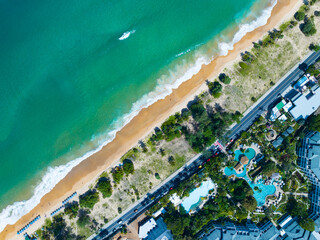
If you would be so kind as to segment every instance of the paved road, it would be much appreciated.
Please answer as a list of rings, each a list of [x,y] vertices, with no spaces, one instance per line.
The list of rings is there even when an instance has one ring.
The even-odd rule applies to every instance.
[[[110,238],[114,234],[125,224],[127,224],[131,222],[155,203],[163,196],[168,193],[169,190],[177,185],[181,181],[191,176],[199,170],[199,166],[201,166],[207,161],[201,155],[197,155],[195,158],[191,159],[188,163],[173,174],[154,190],[151,192],[143,199],[135,205],[131,207],[119,217],[103,227],[98,235],[90,237],[89,239],[101,240]],[[278,96],[281,93],[290,86],[290,84],[300,78],[305,72],[296,66],[286,77],[280,81],[275,88],[260,99],[258,103],[253,107],[251,111],[242,118],[241,122],[232,128],[228,137],[233,139],[239,136],[241,132],[247,130],[258,116],[260,116],[263,112]],[[303,63],[308,66],[314,63],[320,56],[320,50],[319,52],[311,54]],[[211,149],[214,155],[219,151],[213,145]]]
[[[298,67],[293,68],[290,73],[284,79],[280,80],[281,82],[271,91],[260,99],[258,104],[246,115],[242,118],[241,122],[233,127],[228,135],[229,139],[234,139],[240,136],[241,132],[247,130],[252,124],[256,119],[258,117],[267,109],[270,104],[276,100],[279,96],[279,94],[283,93],[292,83],[300,78],[305,72]],[[314,52],[305,60],[299,65],[301,66],[305,64],[308,66],[314,63],[318,59],[320,58],[320,51]]]

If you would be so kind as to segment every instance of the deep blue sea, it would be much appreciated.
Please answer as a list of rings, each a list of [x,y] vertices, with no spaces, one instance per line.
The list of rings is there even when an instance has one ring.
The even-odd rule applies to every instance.
[[[224,53],[247,32],[264,23],[270,14],[272,0],[170,0],[155,1],[151,0],[27,0],[0,0],[0,201],[0,232],[7,223],[13,223],[38,203],[40,198],[48,191],[91,151],[111,140],[116,132],[140,110],[168,94],[171,90],[200,69],[201,64],[209,62],[214,56]]]

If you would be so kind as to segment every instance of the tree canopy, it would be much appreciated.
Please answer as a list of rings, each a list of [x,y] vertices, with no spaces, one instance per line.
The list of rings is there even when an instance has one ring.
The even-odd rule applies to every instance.
[[[303,35],[310,36],[315,34],[317,30],[316,30],[314,22],[312,18],[305,18],[305,19],[304,23],[300,25],[300,27],[301,31],[305,34]]]
[[[222,85],[217,81],[213,81],[215,82],[209,82],[208,85],[209,91],[212,96],[216,98],[218,98],[221,94],[222,89]]]
[[[316,131],[320,131],[320,115],[311,115],[307,120],[307,127],[309,130]]]
[[[124,172],[122,167],[118,166],[119,167],[115,167],[112,171],[112,174],[114,182],[116,183],[120,183],[120,182],[122,179],[124,175]]]
[[[103,198],[106,198],[111,196],[112,194],[112,186],[110,180],[106,178],[100,178],[97,185],[97,189],[102,193]]]
[[[313,232],[315,229],[315,224],[313,220],[309,218],[303,218],[299,221],[299,225],[304,229],[308,231]]]
[[[134,166],[133,162],[129,159],[125,159],[123,162],[123,169],[125,174],[128,175],[133,173],[134,171]]]
[[[231,80],[231,78],[227,75],[225,73],[221,73],[219,76],[219,80],[225,84],[230,84]]]
[[[88,191],[79,197],[79,199],[80,207],[92,209],[94,206],[99,200],[99,193],[95,191],[90,190]]]

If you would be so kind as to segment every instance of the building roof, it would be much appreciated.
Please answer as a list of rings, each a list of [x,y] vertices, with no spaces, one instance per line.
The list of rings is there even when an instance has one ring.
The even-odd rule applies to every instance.
[[[320,181],[320,133],[318,132],[312,136],[309,140],[308,153],[307,157],[311,160],[311,164],[310,166],[312,171]]]
[[[249,160],[247,156],[243,155],[242,157],[241,155],[240,162],[244,165],[248,164]]]
[[[278,137],[277,139],[272,142],[272,145],[276,148],[277,148],[282,144],[283,140],[283,138],[282,137]]]
[[[293,106],[291,102],[289,101],[283,108],[284,111],[288,112],[291,108]]]
[[[284,121],[288,120],[287,119],[287,116],[286,118],[285,114],[282,114],[279,118],[279,120]]]
[[[276,179],[274,178],[279,178],[281,175],[278,173],[273,173],[271,177],[271,178]]]
[[[286,102],[287,101],[283,100],[277,104],[276,107],[279,111],[285,106]]]
[[[147,237],[149,232],[157,225],[154,219],[152,218],[149,219],[149,220],[139,227],[139,238],[142,239],[146,238]]]
[[[165,223],[164,222],[162,218],[158,218],[156,221],[156,227],[155,227],[149,232],[147,237],[142,240],[173,240],[173,237],[171,233],[167,228]]]
[[[289,111],[296,121],[300,119],[305,119],[313,113],[320,105],[320,88],[318,87],[314,90],[313,94],[304,95],[300,94],[296,95],[299,97],[295,97],[292,99],[295,106]]]
[[[239,171],[243,166],[239,161],[234,168],[236,171]]]

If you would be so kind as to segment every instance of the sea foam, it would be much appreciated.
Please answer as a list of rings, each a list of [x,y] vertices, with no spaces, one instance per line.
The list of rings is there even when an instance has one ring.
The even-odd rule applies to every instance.
[[[135,33],[135,30],[131,30],[133,31],[128,31],[123,33],[121,36],[122,37],[117,38],[120,40],[124,40],[128,38],[131,34]]]
[[[130,111],[115,123],[112,128],[113,130],[108,132],[107,136],[104,137],[105,141],[101,142],[98,148],[89,152],[84,155],[69,162],[67,164],[55,167],[49,167],[41,181],[35,189],[32,197],[28,200],[16,202],[2,210],[0,214],[0,232],[4,229],[7,224],[14,224],[19,219],[33,209],[36,205],[40,203],[40,199],[46,194],[52,190],[56,184],[68,174],[72,169],[74,167],[84,160],[102,149],[103,147],[114,139],[117,132],[128,123],[144,108],[146,108],[161,99],[163,99],[182,83],[187,80],[200,71],[202,65],[210,63],[213,59],[202,55],[195,58],[197,60],[182,67],[184,71],[179,70],[170,72],[169,76],[158,79],[155,90],[143,96],[141,99],[134,103]],[[220,55],[226,55],[228,51],[233,49],[233,45],[240,40],[249,32],[267,23],[267,21],[271,14],[272,9],[276,5],[277,1],[273,1],[271,6],[263,10],[262,14],[254,20],[248,23],[240,24],[239,29],[230,42],[223,42],[218,44],[220,52]],[[127,38],[136,31],[134,30],[123,33],[119,40],[127,39]],[[185,51],[175,56],[178,57],[190,52],[190,50]],[[173,83],[171,79],[175,79]]]
[[[239,29],[234,36],[231,42],[228,43],[222,42],[218,44],[220,51],[221,55],[225,56],[227,55],[229,50],[233,50],[234,44],[240,41],[247,33],[251,32],[257,28],[266,24],[268,20],[271,15],[272,10],[278,1],[274,0],[271,5],[271,6],[263,10],[261,15],[255,20],[249,23],[244,24],[240,24]]]

